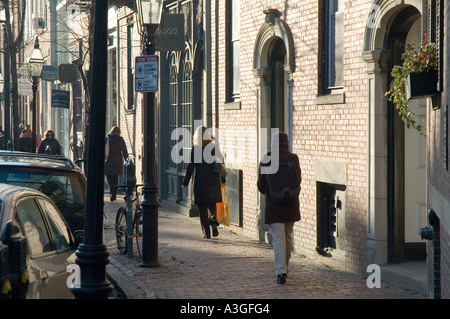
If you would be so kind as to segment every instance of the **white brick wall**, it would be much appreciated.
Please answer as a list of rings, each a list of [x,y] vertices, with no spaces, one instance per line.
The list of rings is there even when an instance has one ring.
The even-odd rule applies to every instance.
[[[318,93],[318,64],[319,36],[318,32],[319,18],[319,1],[261,1],[255,2],[241,1],[241,110],[224,110],[225,94],[224,86],[225,76],[225,1],[212,1],[212,22],[211,31],[212,37],[213,93],[215,89],[215,78],[218,77],[219,93],[217,101],[213,99],[213,104],[219,103],[219,115],[223,149],[226,154],[234,153],[241,154],[242,160],[239,168],[243,170],[244,234],[257,238],[258,217],[256,213],[259,194],[256,187],[257,155],[257,89],[253,68],[254,47],[258,31],[264,23],[263,10],[269,8],[277,9],[283,13],[281,17],[292,31],[295,49],[295,60],[296,70],[293,76],[293,133],[293,151],[299,155],[302,172],[301,213],[303,218],[295,227],[295,247],[298,252],[311,257],[315,256],[316,239],[316,182],[314,178],[314,169],[316,160],[345,163],[347,168],[347,199],[346,203],[347,245],[346,257],[337,265],[347,270],[355,272],[361,271],[365,261],[366,250],[367,161],[367,85],[366,66],[362,56],[365,27],[371,1],[346,1],[345,15],[344,76],[345,104],[317,105],[315,101]],[[220,30],[217,46],[215,41],[216,27]],[[215,61],[215,51],[219,49],[219,60]],[[218,74],[214,74],[216,63],[218,67]],[[247,134],[240,134],[240,130],[244,130]],[[215,16],[219,16],[219,21],[215,21]],[[217,6],[220,14],[215,12]]]

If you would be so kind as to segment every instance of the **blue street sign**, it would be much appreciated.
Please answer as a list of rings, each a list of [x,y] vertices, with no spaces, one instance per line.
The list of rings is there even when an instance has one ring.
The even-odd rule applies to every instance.
[[[56,66],[46,65],[43,68],[41,76],[41,79],[45,81],[54,81],[58,79],[58,69]]]

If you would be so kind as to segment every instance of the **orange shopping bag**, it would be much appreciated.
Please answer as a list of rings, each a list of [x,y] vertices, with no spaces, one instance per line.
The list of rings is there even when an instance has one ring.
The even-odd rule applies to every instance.
[[[229,205],[227,201],[226,193],[225,184],[221,184],[222,198],[222,202],[220,202],[216,203],[216,219],[218,223],[223,225],[230,226],[230,220]]]

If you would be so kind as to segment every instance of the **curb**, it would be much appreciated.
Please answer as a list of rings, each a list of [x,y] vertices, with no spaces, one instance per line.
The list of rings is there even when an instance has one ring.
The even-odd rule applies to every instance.
[[[144,291],[139,287],[134,284],[124,275],[113,266],[108,264],[106,267],[107,277],[108,279],[117,291],[119,295],[123,295],[116,299],[150,299],[146,295]],[[155,298],[150,298],[151,299]]]

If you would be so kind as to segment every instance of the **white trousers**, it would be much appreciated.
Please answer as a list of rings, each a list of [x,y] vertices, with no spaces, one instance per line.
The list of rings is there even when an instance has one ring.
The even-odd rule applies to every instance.
[[[274,261],[275,271],[276,275],[284,274],[288,274],[288,266],[292,251],[293,247],[293,231],[294,221],[289,223],[273,223],[269,224],[269,229],[272,236],[274,256]]]

